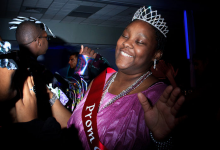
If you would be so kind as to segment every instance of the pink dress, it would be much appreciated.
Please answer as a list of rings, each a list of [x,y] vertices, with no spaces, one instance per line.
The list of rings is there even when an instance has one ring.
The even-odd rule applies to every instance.
[[[144,149],[146,150],[150,142],[149,131],[147,126],[145,125],[144,112],[136,94],[132,94],[123,97],[119,99],[112,104],[105,108],[100,110],[97,115],[97,122],[98,132],[100,140],[105,147],[110,150],[116,149],[120,150],[124,150],[135,149],[135,150]],[[90,149],[84,129],[82,122],[82,118],[81,115],[85,100],[89,91],[88,91],[83,100],[79,103],[77,107],[74,111],[68,122],[68,128],[74,126],[78,131],[78,136],[82,143],[85,150],[89,150]],[[167,86],[164,82],[158,82],[153,85],[146,90],[142,92],[152,103],[154,105]],[[116,95],[107,92],[100,107],[101,108],[111,99]],[[110,75],[113,73],[109,73],[106,78],[106,82]]]

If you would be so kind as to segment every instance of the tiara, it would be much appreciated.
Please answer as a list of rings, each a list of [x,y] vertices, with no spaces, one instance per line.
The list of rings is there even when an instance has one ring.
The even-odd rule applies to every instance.
[[[150,6],[146,9],[144,5],[143,7],[142,7],[136,11],[132,19],[132,21],[136,19],[144,21],[150,24],[156,28],[166,37],[166,33],[167,34],[169,30],[167,30],[168,26],[166,26],[166,22],[164,22],[164,18],[161,18],[161,17],[160,13],[158,16],[157,11],[158,10],[152,11],[151,6]]]
[[[18,25],[23,22],[26,21],[31,21],[35,23],[36,24],[43,24],[44,28],[44,29],[47,33],[47,29],[51,35],[55,38],[56,37],[50,29],[50,28],[47,27],[46,24],[36,19],[37,18],[30,17],[26,18],[28,17],[17,16],[17,18],[14,18],[13,21],[9,22],[9,24],[11,24],[9,28],[10,30],[13,29],[17,29]]]

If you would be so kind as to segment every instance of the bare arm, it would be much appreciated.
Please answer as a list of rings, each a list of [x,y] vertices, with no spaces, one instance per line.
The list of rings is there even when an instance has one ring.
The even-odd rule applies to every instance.
[[[61,103],[59,100],[56,100],[52,107],[51,108],[53,117],[58,121],[61,126],[62,130],[63,128],[67,128],[67,123],[69,119],[71,116],[71,112],[66,109]]]
[[[71,116],[71,112],[64,107],[58,99],[57,99],[53,105],[52,105],[51,109],[53,117],[54,117],[61,126],[62,129],[67,128],[67,123],[69,119]],[[53,94],[48,88],[48,91],[50,98],[51,99],[53,95]]]
[[[59,100],[58,101],[57,99],[51,108],[53,117],[58,121],[61,126],[62,130],[64,128],[67,128],[67,123],[72,114],[71,113],[71,112],[64,107]],[[53,93],[52,92],[48,90],[50,97],[51,99],[53,95]],[[93,81],[92,80],[87,89],[87,90],[90,89],[91,86]]]

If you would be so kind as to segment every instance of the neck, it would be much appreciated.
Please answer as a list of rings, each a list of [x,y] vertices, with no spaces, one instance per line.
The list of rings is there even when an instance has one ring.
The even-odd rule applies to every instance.
[[[20,48],[20,52],[22,56],[27,57],[32,59],[37,60],[38,55],[37,57],[34,53],[31,52],[31,48],[24,46],[20,45],[19,48]]]
[[[139,73],[132,74],[126,73],[122,71],[119,70],[117,76],[116,75],[116,80],[119,82],[126,82],[126,83],[135,81],[143,75],[149,71],[150,70],[146,70]]]

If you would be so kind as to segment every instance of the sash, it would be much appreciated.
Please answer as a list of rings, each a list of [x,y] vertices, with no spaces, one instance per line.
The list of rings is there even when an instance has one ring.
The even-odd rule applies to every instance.
[[[106,73],[110,73],[115,72],[115,70],[109,67],[106,69],[94,79],[91,87],[84,105],[83,107],[82,114],[82,120],[87,139],[91,150],[107,150],[107,148],[100,142],[98,134],[97,125],[97,114],[100,101],[102,96],[104,84],[105,82]]]

